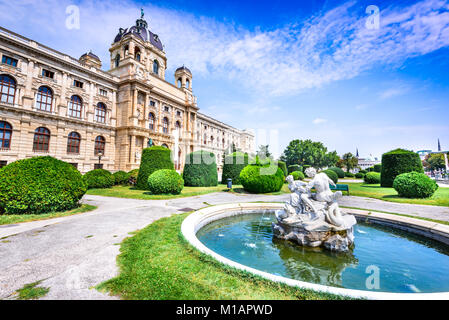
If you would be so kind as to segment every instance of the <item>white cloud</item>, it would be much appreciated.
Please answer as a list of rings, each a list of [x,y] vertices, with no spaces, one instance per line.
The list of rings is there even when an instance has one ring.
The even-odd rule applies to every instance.
[[[331,82],[355,77],[364,71],[386,65],[398,68],[408,58],[419,56],[449,45],[449,6],[447,0],[423,0],[402,8],[394,7],[381,8],[381,27],[377,30],[365,29],[365,15],[360,15],[360,7],[356,1],[350,1],[326,12],[321,12],[304,21],[289,24],[277,29],[262,31],[247,30],[241,27],[216,21],[212,19],[152,6],[146,6],[146,17],[152,31],[158,33],[165,47],[169,61],[169,73],[184,63],[197,75],[205,77],[213,73],[215,77],[224,77],[237,81],[251,90],[268,95],[295,94],[306,89],[320,87]],[[65,8],[71,2],[51,0],[44,1],[18,0],[0,3],[0,22],[17,27],[18,31],[28,28],[39,28],[41,37],[56,41],[58,49],[78,56],[91,48],[101,56],[105,65],[109,65],[108,48],[119,27],[126,27],[133,24],[139,13],[139,6],[129,1],[102,1],[82,0],[78,2],[81,10],[81,31],[64,30]],[[383,95],[387,98],[397,94],[392,90]],[[51,47],[55,43],[46,43]]]
[[[313,120],[313,125],[314,123],[316,125],[321,124],[325,123],[329,120],[321,118],[317,118]]]

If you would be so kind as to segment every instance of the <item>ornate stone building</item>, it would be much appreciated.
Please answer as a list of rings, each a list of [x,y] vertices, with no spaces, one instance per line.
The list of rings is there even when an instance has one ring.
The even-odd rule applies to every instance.
[[[101,70],[102,63],[96,55],[89,52],[76,59],[0,27],[0,167],[18,159],[48,154],[73,164],[83,173],[98,167],[113,171],[122,170],[128,171],[139,166],[142,149],[151,145],[161,145],[172,149],[177,169],[181,169],[187,153],[201,149],[210,150],[216,154],[217,164],[221,166],[223,156],[233,143],[244,152],[252,152],[254,148],[254,135],[244,130],[239,130],[198,112],[197,100],[192,91],[193,72],[183,66],[175,71],[176,85],[166,81],[167,60],[161,40],[158,36],[150,31],[142,15],[135,25],[125,29],[120,28],[109,50],[111,67],[107,72]]]

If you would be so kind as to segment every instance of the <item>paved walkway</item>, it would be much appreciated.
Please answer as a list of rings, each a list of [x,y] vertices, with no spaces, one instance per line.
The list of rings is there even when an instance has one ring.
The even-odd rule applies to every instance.
[[[50,287],[50,291],[43,299],[117,299],[92,289],[96,285],[117,275],[118,270],[116,260],[122,240],[130,235],[129,233],[143,228],[158,219],[174,214],[201,208],[210,205],[226,203],[263,201],[270,202],[284,202],[290,195],[269,196],[261,195],[243,195],[224,193],[215,193],[196,197],[168,200],[138,200],[113,198],[88,195],[84,197],[83,202],[98,206],[96,210],[83,214],[48,220],[25,223],[14,225],[0,226],[0,299],[13,298],[12,293],[26,284],[42,280],[41,286]],[[344,197],[340,203],[345,206],[362,208],[424,216],[449,221],[449,208],[399,204],[357,197]]]

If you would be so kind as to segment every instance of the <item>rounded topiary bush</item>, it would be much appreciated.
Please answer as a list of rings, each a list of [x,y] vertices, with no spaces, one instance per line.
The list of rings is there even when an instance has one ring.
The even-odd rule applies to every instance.
[[[305,175],[300,171],[295,171],[290,174],[293,176],[294,180],[303,180],[305,179]]]
[[[127,172],[123,171],[118,171],[114,173],[113,172],[114,181],[115,185],[121,185],[128,184],[129,176],[129,175]]]
[[[8,214],[38,214],[73,209],[79,205],[79,201],[87,191],[87,185],[79,171],[68,163],[67,163],[48,156],[44,157],[36,157],[28,159],[15,161],[6,166],[0,170],[0,212]]]
[[[225,157],[222,176],[222,184],[226,184],[228,178],[232,179],[232,184],[240,184],[240,172],[247,166],[249,162],[249,158],[248,154],[240,152],[235,152],[230,154]]]
[[[299,165],[289,165],[288,168],[288,172],[289,174],[295,171],[299,171],[303,172],[302,167]]]
[[[203,187],[218,186],[218,175],[217,171],[216,158],[214,153],[206,151],[200,150],[187,155],[183,173],[183,178],[186,186],[199,187]]]
[[[345,172],[345,177],[352,178],[356,176],[352,173],[350,172],[349,172]]]
[[[332,170],[328,169],[323,171],[335,184],[338,182],[338,178],[339,178],[337,174]]]
[[[341,168],[335,167],[331,167],[328,169],[333,171],[337,174],[338,178],[345,178],[345,173]]]
[[[242,185],[245,190],[251,193],[263,193],[276,192],[280,191],[284,183],[285,178],[282,170],[278,167],[274,165],[249,165],[243,169],[240,174],[240,180]]]
[[[285,162],[283,161],[278,160],[277,163],[278,161],[278,167],[283,171],[284,175],[285,178],[288,174],[288,172],[287,167]]]
[[[174,163],[172,162],[170,149],[160,146],[155,146],[143,149],[140,166],[137,179],[136,186],[137,189],[148,190],[148,177],[155,171],[163,169],[167,169],[174,170]]]
[[[174,195],[180,194],[184,186],[184,181],[180,175],[174,170],[167,169],[163,169],[152,173],[148,179],[148,183],[149,189],[152,194],[176,194]]]
[[[403,173],[413,172],[424,173],[422,162],[418,154],[412,151],[401,149],[396,149],[382,155],[382,159],[381,176],[381,187],[392,187],[395,178],[399,175]]]
[[[365,183],[368,184],[379,184],[381,180],[381,174],[373,171],[374,172],[369,172],[365,175],[364,180]]]
[[[89,189],[96,188],[109,188],[113,186],[115,182],[113,175],[107,170],[103,169],[97,169],[87,172],[83,177],[83,178],[87,184]]]
[[[133,185],[133,186],[137,183],[137,179],[139,171],[139,169],[135,169],[128,172],[128,184]]]
[[[355,177],[359,179],[363,179],[365,176],[365,174],[361,172],[358,173],[357,174],[356,172]]]
[[[432,196],[438,188],[437,183],[426,175],[422,173],[412,172],[408,173],[405,173],[397,176],[394,181],[393,186],[398,193],[399,197],[412,198],[428,198]]]

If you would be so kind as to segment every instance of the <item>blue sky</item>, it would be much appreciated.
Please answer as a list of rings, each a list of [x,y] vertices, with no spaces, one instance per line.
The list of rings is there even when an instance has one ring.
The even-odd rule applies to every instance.
[[[173,82],[173,71],[183,63],[192,70],[194,76],[193,85],[201,111],[239,128],[253,129],[257,135],[257,144],[269,143],[274,154],[279,155],[291,139],[310,139],[323,142],[328,148],[341,154],[358,148],[361,156],[379,155],[398,146],[415,150],[436,149],[438,137],[444,149],[449,149],[449,61],[449,0],[397,1],[252,1],[223,1],[176,0],[144,2],[122,1],[17,0],[13,2],[0,0],[0,25],[77,58],[90,49],[101,57],[105,69],[109,68],[109,47],[119,27],[128,27],[135,23],[143,6],[151,30],[159,35],[164,45],[168,60],[167,80]],[[80,10],[80,28],[68,30],[65,25],[67,5],[77,5]],[[379,29],[368,29],[365,24],[369,15],[365,12],[368,5],[376,5],[380,10]]]

